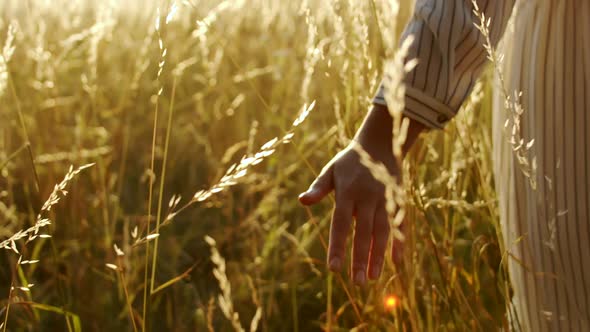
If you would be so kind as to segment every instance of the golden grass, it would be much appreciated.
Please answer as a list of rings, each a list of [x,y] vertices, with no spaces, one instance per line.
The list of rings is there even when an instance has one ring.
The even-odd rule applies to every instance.
[[[277,0],[152,2],[7,0],[0,5],[0,42],[5,40],[0,65],[0,238],[9,250],[0,252],[0,311],[4,329],[15,330],[168,331],[249,329],[263,331],[292,330],[420,331],[493,330],[509,326],[505,314],[511,294],[498,238],[497,211],[491,165],[489,72],[460,115],[442,132],[428,134],[418,143],[404,164],[407,226],[403,266],[396,270],[389,259],[381,279],[362,289],[352,286],[346,274],[330,274],[324,266],[331,202],[309,210],[298,205],[295,196],[309,184],[322,165],[349,140],[368,107],[383,70],[400,71],[396,39],[411,5],[405,1],[281,1]],[[94,163],[72,186],[68,198],[45,213],[52,223],[43,226],[51,237],[26,244],[6,239],[37,224],[42,198],[50,195],[70,164],[79,165]],[[394,310],[383,302],[391,294],[400,300]],[[400,121],[394,128],[403,141],[404,124]],[[20,28],[10,28],[12,18]]]

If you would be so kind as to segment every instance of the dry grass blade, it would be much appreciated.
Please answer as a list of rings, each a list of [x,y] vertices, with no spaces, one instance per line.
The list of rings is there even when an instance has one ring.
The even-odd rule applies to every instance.
[[[6,39],[1,53],[0,54],[0,98],[6,89],[8,82],[8,64],[15,50],[14,41],[17,30],[17,26],[16,22],[12,22],[9,26]]]
[[[226,264],[224,258],[222,257],[217,249],[215,240],[209,236],[205,236],[205,240],[210,247],[211,251],[211,260],[215,265],[213,273],[218,282],[221,292],[218,297],[218,303],[221,310],[224,315],[231,323],[235,331],[239,332],[243,332],[245,331],[241,324],[238,313],[234,309],[231,290],[231,285],[226,273]]]
[[[526,141],[522,136],[521,129],[521,120],[522,116],[525,111],[520,101],[523,93],[518,91],[510,92],[507,89],[507,85],[502,68],[504,58],[502,54],[498,52],[491,41],[490,30],[491,18],[486,18],[484,13],[478,8],[476,0],[472,0],[474,7],[474,13],[479,20],[479,23],[475,25],[485,39],[485,43],[484,47],[493,66],[500,84],[500,89],[505,101],[505,109],[507,113],[505,125],[505,133],[508,142],[512,147],[515,158],[521,171],[529,181],[530,185],[533,190],[537,190],[537,163],[536,156],[531,156],[530,151],[534,143],[534,139]]]
[[[0,242],[0,249],[5,249],[12,250],[18,253],[16,249],[16,242],[27,237],[26,243],[30,242],[39,237],[48,237],[44,234],[39,234],[39,230],[52,223],[49,219],[41,217],[44,212],[49,212],[53,206],[59,202],[61,198],[66,196],[68,192],[66,190],[67,186],[74,178],[76,176],[85,169],[93,166],[95,164],[87,164],[75,169],[72,166],[61,182],[55,186],[53,191],[43,205],[34,225],[27,229],[19,231],[7,239]]]
[[[42,215],[50,211],[52,207],[60,201],[60,198],[67,195],[66,189],[69,183],[81,172],[85,169],[93,166],[95,164],[87,164],[75,169],[71,165],[68,172],[60,183],[55,185],[54,189],[47,200],[43,205],[34,225],[27,229],[19,231],[4,241],[0,242],[0,249],[4,249],[11,250],[19,256],[16,265],[19,272],[21,265],[32,264],[36,264],[39,260],[24,260],[22,255],[17,248],[17,241],[27,238],[23,247],[38,238],[48,238],[52,236],[38,233],[40,230],[51,223],[48,218],[43,218]],[[11,283],[11,287],[9,291],[8,304],[6,308],[3,326],[3,330],[6,331],[10,306],[12,299],[14,290],[17,289],[21,291],[29,292],[33,284],[28,284],[25,286],[14,286],[15,282],[14,275]],[[25,279],[21,277],[20,280]]]

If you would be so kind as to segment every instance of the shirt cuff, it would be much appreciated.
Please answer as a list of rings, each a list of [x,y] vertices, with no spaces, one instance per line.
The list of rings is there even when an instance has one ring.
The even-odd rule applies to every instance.
[[[420,90],[408,86],[406,87],[405,102],[405,108],[403,114],[411,119],[419,122],[429,128],[443,129],[448,121],[455,116],[455,112],[448,106]],[[373,104],[387,106],[387,105],[384,95],[384,88],[382,84],[377,93],[373,99]]]

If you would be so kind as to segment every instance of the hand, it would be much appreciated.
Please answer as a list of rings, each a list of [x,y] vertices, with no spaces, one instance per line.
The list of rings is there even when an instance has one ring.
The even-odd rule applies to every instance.
[[[299,196],[300,202],[305,205],[312,205],[317,203],[334,190],[336,199],[332,218],[328,254],[328,265],[331,270],[338,271],[342,268],[346,250],[346,240],[352,224],[352,217],[356,218],[353,246],[351,273],[354,282],[361,285],[366,282],[367,276],[371,279],[377,279],[382,271],[389,234],[389,222],[385,208],[384,185],[375,179],[370,172],[361,162],[358,154],[351,144],[338,154],[327,164],[308,190]],[[354,144],[359,144],[375,160],[384,164],[392,175],[399,178],[399,168],[392,150],[392,119],[385,107],[376,105],[370,112],[356,135]],[[411,120],[407,137],[403,150],[404,155],[425,127]],[[393,255],[394,261],[399,262],[400,241],[394,241]]]
[[[358,154],[351,145],[346,148],[334,157],[324,168],[319,176],[305,193],[301,194],[299,198],[302,204],[309,205],[316,204],[334,189],[336,200],[331,225],[328,255],[329,268],[334,271],[339,271],[342,267],[345,257],[347,236],[351,227],[353,215],[356,220],[354,233],[351,274],[355,283],[361,285],[366,282],[367,276],[372,279],[378,279],[382,269],[390,230],[387,212],[385,208],[384,185],[375,179],[370,172],[361,162]],[[398,175],[398,166],[390,150],[389,154],[385,153],[378,156],[373,155],[373,158],[383,162],[394,176]]]

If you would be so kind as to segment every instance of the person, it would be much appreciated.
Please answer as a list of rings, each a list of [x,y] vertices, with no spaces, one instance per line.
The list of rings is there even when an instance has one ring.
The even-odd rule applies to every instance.
[[[502,65],[506,91],[522,91],[520,101],[525,111],[520,117],[522,135],[535,140],[530,152],[537,158],[536,187],[531,184],[522,170],[502,130],[509,114],[504,111],[505,95],[495,90],[493,120],[494,166],[502,231],[506,250],[510,251],[509,270],[514,291],[513,301],[521,331],[590,331],[590,265],[584,259],[590,252],[590,132],[590,31],[590,0],[475,0],[478,10],[490,19],[489,32],[490,41],[495,48],[504,34],[500,47],[505,57]],[[402,36],[402,40],[414,35],[408,58],[417,60],[418,64],[405,78],[406,89],[404,116],[410,119],[410,129],[403,151],[407,152],[420,133],[432,129],[442,129],[455,114],[470,92],[487,61],[484,36],[476,26],[479,22],[472,0],[417,0],[413,16]],[[315,204],[331,192],[335,191],[335,205],[331,224],[328,263],[330,270],[339,271],[343,266],[347,237],[354,216],[356,220],[352,248],[352,279],[359,285],[380,275],[385,255],[389,231],[382,186],[362,164],[353,147],[349,146],[335,156],[299,200],[306,205]],[[392,120],[387,110],[382,86],[374,99],[374,104],[354,138],[374,159],[383,163],[395,177],[401,173],[392,152]]]

